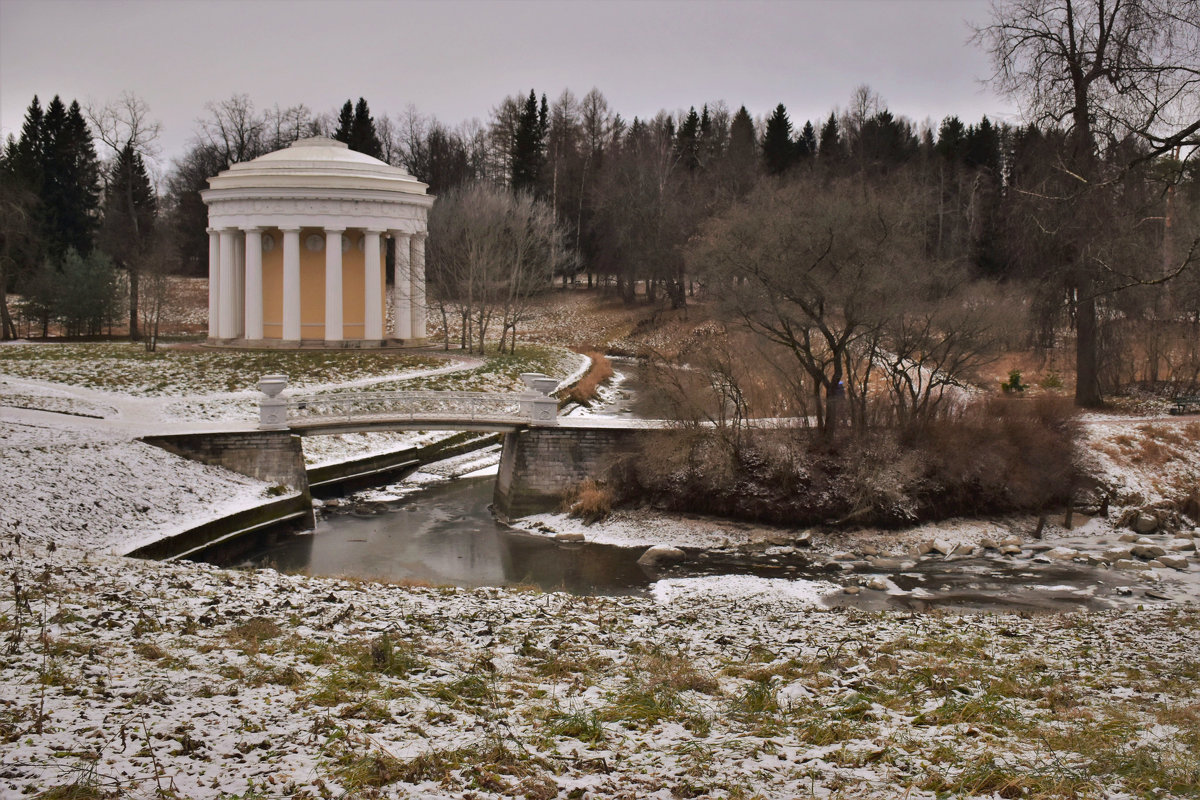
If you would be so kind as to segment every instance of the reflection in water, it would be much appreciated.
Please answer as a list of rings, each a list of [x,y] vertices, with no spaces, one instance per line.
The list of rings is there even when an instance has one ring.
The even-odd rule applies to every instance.
[[[413,503],[393,512],[367,516],[338,514],[320,521],[315,534],[296,537],[250,553],[242,565],[331,576],[337,575],[469,587],[529,584],[545,590],[565,590],[582,594],[615,594],[632,592],[652,580],[635,562],[641,551],[594,544],[566,544],[512,530],[494,520],[488,507],[492,496],[492,478],[482,477],[432,487],[411,498]]]

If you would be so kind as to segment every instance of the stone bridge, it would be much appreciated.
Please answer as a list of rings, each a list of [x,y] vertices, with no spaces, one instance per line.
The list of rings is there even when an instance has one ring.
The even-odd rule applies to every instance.
[[[551,394],[557,387],[557,381],[539,373],[524,373],[521,377],[527,388],[526,392],[504,394],[426,391],[374,392],[340,392],[281,397],[287,377],[278,375],[264,377],[258,385],[265,395],[260,402],[260,430],[303,436],[387,430],[448,430],[497,432],[504,433],[501,459],[494,496],[494,508],[499,516],[511,518],[558,508],[563,492],[587,478],[599,477],[615,459],[636,453],[636,445],[649,430],[664,427],[664,422],[558,419],[558,403]]]
[[[259,405],[260,430],[269,431],[287,430],[299,435],[313,435],[390,430],[445,430],[513,432],[532,426],[556,425],[558,402],[551,394],[557,387],[557,381],[539,373],[524,373],[521,377],[528,389],[521,393],[492,393],[440,391],[332,392],[304,395],[280,396],[288,383],[285,375],[266,375],[258,384],[264,396]]]
[[[251,520],[221,520],[163,541],[135,554],[161,557],[192,553],[216,546],[230,546],[249,532],[287,520],[299,520],[300,527],[314,527],[310,487],[330,482],[308,474],[301,436],[387,430],[453,430],[503,433],[502,455],[494,492],[494,511],[503,519],[558,509],[563,493],[587,478],[602,478],[617,459],[637,457],[647,436],[670,424],[656,421],[557,418],[557,401],[551,394],[558,382],[541,374],[524,374],[526,392],[506,394],[458,392],[342,392],[281,396],[287,382],[284,376],[267,376],[261,381],[260,422],[256,429],[237,429],[145,437],[144,441],[188,458],[293,489],[296,493]],[[385,455],[396,463],[366,465],[353,462],[339,466],[352,478],[368,474],[410,471],[419,463],[414,449]]]

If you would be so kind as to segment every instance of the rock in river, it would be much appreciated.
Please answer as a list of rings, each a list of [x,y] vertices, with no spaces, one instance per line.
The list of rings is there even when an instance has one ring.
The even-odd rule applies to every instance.
[[[1147,560],[1159,557],[1166,553],[1165,549],[1157,545],[1149,544],[1151,545],[1136,545],[1131,550],[1133,555]]]
[[[646,550],[638,559],[637,563],[642,566],[656,567],[679,562],[686,558],[686,553],[679,548],[663,545],[655,545]]]
[[[1080,555],[1079,551],[1064,547],[1054,547],[1043,554],[1050,559],[1064,561],[1070,561]]]

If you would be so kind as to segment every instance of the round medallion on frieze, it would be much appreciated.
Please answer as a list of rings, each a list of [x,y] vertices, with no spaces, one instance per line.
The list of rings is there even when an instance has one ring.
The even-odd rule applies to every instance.
[[[305,238],[305,246],[308,251],[313,252],[319,252],[323,250],[325,245],[325,236],[318,234],[311,234]]]
[[[343,233],[340,238],[341,242],[341,249],[343,254],[348,252],[351,247],[351,242],[350,237]]]
[[[276,244],[274,236],[268,233],[262,235],[262,251],[265,253],[271,253],[275,248]]]

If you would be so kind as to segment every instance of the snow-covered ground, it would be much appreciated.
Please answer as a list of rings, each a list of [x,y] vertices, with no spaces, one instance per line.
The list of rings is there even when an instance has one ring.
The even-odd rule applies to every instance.
[[[820,609],[809,587],[786,581],[712,579],[660,583],[651,597],[600,598],[513,591],[424,588],[131,560],[14,543],[5,536],[3,562],[13,587],[0,604],[7,643],[0,664],[0,798],[31,797],[48,790],[90,797],[362,797],[854,798],[1187,796],[1196,784],[1197,639],[1200,615],[1195,607],[1070,615],[922,615]]]
[[[240,399],[52,384],[27,369],[13,376],[0,353],[0,677],[0,798],[47,796],[144,798],[355,797],[483,798],[868,797],[1183,797],[1199,786],[1200,607],[1185,604],[1068,615],[938,614],[824,608],[817,601],[834,588],[821,582],[719,577],[659,581],[648,596],[598,598],[495,589],[430,588],[132,560],[112,553],[265,499],[265,484],[195,464],[134,441],[134,437],[181,427],[175,405]],[[1148,502],[1188,477],[1195,438],[1113,430],[1104,440],[1143,456],[1127,477],[1127,501]],[[706,528],[689,519],[673,530],[654,520],[616,516],[608,528],[613,541],[696,544]],[[410,441],[363,437],[332,444],[317,458],[330,461]],[[432,378],[455,387],[512,383],[474,366]],[[949,523],[909,536],[987,538],[995,529]],[[486,451],[429,472],[438,478],[488,467]],[[763,532],[732,526],[720,536],[750,540]],[[412,375],[378,375],[386,385],[416,382]]]
[[[70,416],[49,427],[47,420],[22,421],[0,412],[0,532],[36,542],[108,552],[128,552],[157,539],[187,530],[209,519],[218,518],[265,502],[269,484],[174,456],[161,449],[131,439],[122,431],[108,431],[91,420]]]
[[[7,344],[0,351],[0,535],[17,534],[29,540],[104,552],[126,553],[154,540],[267,501],[276,489],[262,482],[186,460],[136,440],[148,435],[244,426],[256,418],[258,392],[212,390],[238,380],[256,380],[260,368],[291,365],[295,382],[302,391],[369,389],[402,382],[410,387],[450,381],[463,376],[475,385],[502,389],[521,385],[516,372],[539,368],[562,379],[579,369],[585,358],[564,349],[541,348],[531,357],[500,359],[492,363],[476,357],[400,354],[364,361],[359,355],[291,353],[247,353],[179,349],[148,356],[134,346],[119,344]],[[313,465],[359,458],[437,441],[448,432],[317,436],[306,443],[306,459]]]
[[[1139,506],[1161,502],[1164,498],[1175,499],[1193,496],[1200,500],[1200,418],[1191,415],[1175,417],[1162,416],[1152,419],[1132,420],[1111,415],[1085,415],[1082,424],[1083,448],[1086,469],[1115,491],[1114,499],[1118,505]]]

